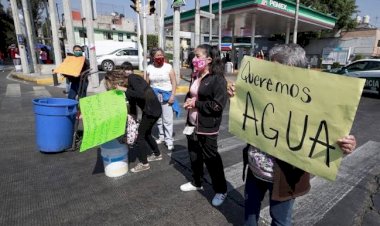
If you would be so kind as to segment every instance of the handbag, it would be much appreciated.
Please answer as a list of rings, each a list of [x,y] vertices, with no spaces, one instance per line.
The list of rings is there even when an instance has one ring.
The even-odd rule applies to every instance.
[[[138,131],[139,123],[135,118],[130,115],[128,115],[127,130],[125,139],[127,144],[132,145],[134,144],[136,140],[138,135]]]

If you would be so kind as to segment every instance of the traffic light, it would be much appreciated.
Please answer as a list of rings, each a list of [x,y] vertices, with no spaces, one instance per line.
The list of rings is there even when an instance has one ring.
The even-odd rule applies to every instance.
[[[149,0],[149,15],[150,15],[154,14],[156,9],[155,8],[155,0]]]
[[[140,11],[141,5],[141,1],[139,0],[131,0],[132,4],[130,6],[135,12],[139,13]]]

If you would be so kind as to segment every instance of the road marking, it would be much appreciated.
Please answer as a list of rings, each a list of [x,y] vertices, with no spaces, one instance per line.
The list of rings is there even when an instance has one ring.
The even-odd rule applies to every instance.
[[[224,168],[225,176],[228,183],[227,186],[227,190],[228,192],[242,186],[244,183],[242,179],[243,162],[242,161],[228,167]],[[232,136],[234,137],[229,137],[218,141],[218,146],[219,146],[218,150],[219,154],[229,151],[242,150],[246,143],[237,138],[238,137]],[[188,151],[186,148],[170,153],[166,154],[171,157],[182,164],[182,165],[186,165],[190,163],[188,155]],[[211,179],[209,175],[205,174],[204,178],[207,182],[211,183]]]
[[[21,97],[21,91],[20,84],[8,84],[6,90],[6,96],[9,97]]]
[[[33,95],[36,97],[51,97],[51,95],[46,89],[44,86],[33,86],[33,91],[34,89]]]
[[[380,168],[380,157],[379,153],[380,147],[380,142],[368,141],[353,153],[343,158],[336,181],[332,182],[319,177],[314,177],[311,181],[311,190],[307,195],[297,198],[294,206],[293,217],[293,225],[313,225],[320,221],[325,215],[329,211],[368,175]],[[269,212],[269,207],[265,207],[261,212],[260,216],[262,221],[270,226],[271,219]]]

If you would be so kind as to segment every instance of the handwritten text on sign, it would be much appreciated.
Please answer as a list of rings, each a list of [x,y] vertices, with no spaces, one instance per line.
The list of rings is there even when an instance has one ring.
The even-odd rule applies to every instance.
[[[364,83],[363,79],[352,78],[287,66],[276,63],[260,60],[250,57],[245,57],[241,65],[236,83],[236,96],[231,100],[229,125],[230,132],[273,156],[308,172],[331,180],[335,180],[342,156],[342,152],[336,142],[340,138],[349,134],[355,115]]]
[[[81,152],[114,139],[124,134],[125,132],[127,116],[127,112],[125,96],[124,92],[113,90],[92,96],[80,99],[80,108],[83,120],[84,133],[80,149]]]

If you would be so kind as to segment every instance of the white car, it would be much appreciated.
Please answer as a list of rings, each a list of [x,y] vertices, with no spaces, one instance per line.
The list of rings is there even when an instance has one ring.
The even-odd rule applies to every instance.
[[[112,52],[110,54],[102,55],[96,57],[97,61],[98,68],[104,71],[112,71],[116,67],[120,66],[124,63],[127,62],[131,63],[134,67],[138,67],[139,63],[138,50],[136,49],[131,48],[127,48],[125,49],[119,49]]]
[[[335,73],[354,77],[365,78],[366,80],[365,87],[364,85],[364,90],[369,92],[378,94],[380,97],[380,59],[362,59],[364,60],[359,60],[349,64],[345,66]]]

